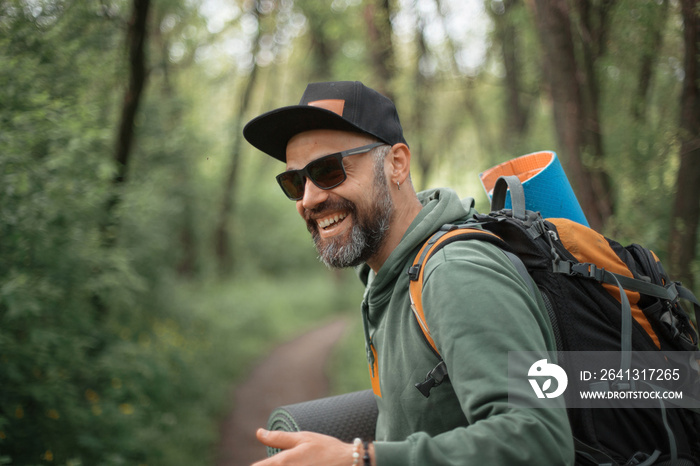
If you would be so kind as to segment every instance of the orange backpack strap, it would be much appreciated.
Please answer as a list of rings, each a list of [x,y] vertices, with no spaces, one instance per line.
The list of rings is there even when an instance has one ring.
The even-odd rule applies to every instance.
[[[523,262],[512,252],[506,242],[492,232],[481,229],[478,223],[465,223],[467,224],[455,225],[449,224],[445,225],[428,239],[421,248],[408,272],[410,280],[409,287],[409,293],[411,304],[411,308],[427,341],[437,356],[440,356],[427,324],[422,303],[422,291],[424,280],[425,265],[428,259],[445,246],[455,241],[474,239],[488,242],[499,247],[502,251],[513,264],[528,286],[531,294],[534,296],[538,293]]]
[[[516,267],[521,274],[528,275],[524,265],[514,254],[507,251],[508,246],[500,237],[493,233],[480,229],[478,224],[465,224],[461,225],[445,225],[428,239],[421,248],[408,272],[410,280],[409,287],[409,294],[411,305],[411,309],[427,342],[439,360],[438,364],[427,375],[423,382],[414,384],[424,396],[428,397],[431,389],[441,383],[447,375],[447,369],[428,327],[422,302],[422,292],[424,280],[425,265],[428,259],[445,246],[455,241],[470,239],[476,239],[489,242],[498,246],[512,261],[520,263]],[[528,277],[525,282],[532,284]],[[534,293],[534,284],[530,290]]]
[[[428,259],[445,246],[452,242],[465,239],[478,239],[487,241],[507,248],[506,243],[497,235],[470,225],[445,225],[428,239],[420,250],[408,272],[410,280],[409,293],[412,310],[428,343],[438,357],[439,352],[429,330],[425,317],[422,301],[422,291],[424,279],[425,265]]]

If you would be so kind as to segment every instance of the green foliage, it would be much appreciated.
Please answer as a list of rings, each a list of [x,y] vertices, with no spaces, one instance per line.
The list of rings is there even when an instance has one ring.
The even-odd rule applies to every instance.
[[[434,166],[415,182],[425,186],[448,184],[486,205],[477,176],[480,171],[500,161],[535,150],[556,149],[550,106],[543,91],[537,35],[527,8],[519,5],[509,16],[521,48],[521,89],[528,106],[528,130],[514,141],[503,136],[505,88],[495,33],[485,64],[467,74],[451,63],[458,51],[447,33],[442,43],[432,42],[425,58],[416,49],[415,33],[406,24],[394,35],[396,67],[392,83],[376,83],[364,26],[365,1],[261,2],[262,24],[243,12],[247,4],[231,4],[230,22],[217,27],[189,0],[152,1],[147,58],[150,73],[136,123],[136,137],[125,184],[115,189],[113,153],[120,107],[128,73],[124,46],[130,1],[83,2],[70,0],[0,0],[0,351],[0,464],[168,465],[212,463],[218,420],[229,407],[229,385],[245,376],[256,358],[276,344],[341,310],[353,312],[354,323],[330,362],[334,393],[364,389],[368,383],[361,324],[355,314],[362,290],[352,271],[330,273],[319,263],[303,221],[273,180],[285,166],[245,146],[231,218],[227,218],[236,268],[225,282],[217,274],[213,232],[219,220],[222,189],[230,162],[240,95],[254,60],[261,66],[251,108],[254,113],[295,102],[308,79],[360,79],[373,86],[384,84],[393,87],[411,148],[417,153],[436,154]],[[677,129],[681,26],[671,1],[642,119],[633,117],[642,53],[655,45],[646,33],[658,14],[658,2],[624,1],[611,11],[612,27],[603,61],[597,64],[607,168],[615,182],[619,208],[610,228],[617,238],[651,246],[663,256],[678,155]],[[261,55],[252,58],[249,43],[256,27],[262,26]],[[108,203],[115,192],[119,203],[109,210]],[[435,67],[420,68],[421,61],[434,60]],[[410,127],[421,114],[421,129]]]
[[[334,309],[355,307],[356,297],[346,293],[348,276],[332,277],[314,258],[307,232],[293,207],[272,184],[246,183],[247,194],[239,200],[242,219],[233,239],[241,253],[241,267],[234,282],[201,286],[194,277],[212,277],[211,229],[216,219],[221,172],[211,165],[225,165],[202,119],[211,94],[178,92],[204,77],[196,70],[176,72],[168,51],[161,61],[156,49],[150,50],[156,63],[137,125],[137,140],[127,178],[114,209],[106,210],[112,189],[112,148],[118,113],[115,84],[124,78],[122,51],[124,11],[77,2],[47,2],[32,9],[27,2],[1,3],[0,68],[0,144],[0,355],[0,461],[4,464],[200,464],[210,461],[218,435],[217,420],[228,406],[229,385],[275,342],[317,322]],[[181,2],[158,3],[157,15],[176,15],[179,21],[199,24]],[[173,44],[182,26],[158,37],[165,46]],[[286,228],[286,242],[278,241],[282,224],[298,225],[297,231]]]
[[[664,260],[666,251],[671,208],[676,191],[674,184],[678,165],[679,144],[677,134],[680,111],[679,102],[681,80],[676,65],[682,61],[682,31],[671,6],[656,2],[622,2],[611,12],[609,50],[596,69],[602,85],[601,109],[606,157],[606,170],[613,180],[617,199],[617,211],[606,231],[624,243],[637,242],[652,248]],[[653,30],[656,26],[663,31],[658,44],[653,42]],[[649,84],[646,94],[640,91],[641,82],[648,78]],[[651,59],[652,69],[644,71],[643,65],[644,59]],[[638,52],[630,55],[630,49]]]
[[[238,254],[239,268],[247,270],[253,269],[266,275],[276,276],[285,275],[294,270],[313,271],[313,273],[328,273],[326,268],[316,259],[317,255],[304,221],[298,213],[294,202],[288,200],[274,180],[274,176],[285,169],[284,165],[261,154],[250,151],[250,156],[244,159],[244,171],[256,175],[242,179],[239,185],[239,192],[244,193],[236,201],[236,208],[242,221],[235,222],[233,230],[234,240],[234,247]]]

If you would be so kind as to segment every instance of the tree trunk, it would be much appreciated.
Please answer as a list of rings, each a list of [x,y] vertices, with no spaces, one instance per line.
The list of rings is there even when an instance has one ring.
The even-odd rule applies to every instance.
[[[574,41],[573,27],[567,0],[535,0],[534,4],[552,103],[556,130],[560,146],[564,155],[563,161],[568,170],[569,178],[590,224],[594,229],[601,230],[606,221],[613,211],[613,202],[609,179],[604,171],[602,141],[598,119],[597,86],[593,65],[601,49],[594,47],[595,42],[590,42],[585,46],[589,48],[583,66],[577,62],[576,45]]]
[[[509,151],[515,149],[524,136],[527,128],[528,118],[527,106],[523,97],[521,77],[522,73],[518,47],[517,34],[512,17],[514,9],[519,7],[518,0],[506,0],[502,2],[503,6],[502,10],[489,9],[494,23],[494,32],[500,51],[505,73],[506,98],[504,110],[505,116],[504,134],[502,139]]]
[[[150,4],[150,0],[133,0],[131,16],[128,25],[126,40],[129,64],[129,82],[124,95],[119,125],[117,131],[114,156],[116,167],[116,173],[113,179],[113,190],[107,201],[104,216],[100,224],[100,230],[103,244],[108,247],[114,244],[116,240],[116,229],[117,221],[114,213],[120,201],[122,188],[126,178],[133,144],[135,121],[147,77],[145,50],[147,38],[147,21]]]
[[[328,6],[325,2],[302,2],[297,5],[302,11],[307,20],[310,44],[310,70],[309,81],[313,82],[328,81],[332,79],[333,64],[333,59],[337,52],[338,44],[326,32],[327,28],[326,17]]]
[[[107,248],[113,247],[116,242],[116,228],[118,224],[115,211],[119,203],[128,168],[134,135],[134,124],[147,76],[145,52],[147,36],[147,21],[150,4],[150,0],[133,0],[131,16],[128,25],[126,40],[129,56],[129,82],[124,96],[114,155],[117,171],[113,179],[112,193],[108,196],[104,215],[99,223],[99,228],[102,245]],[[103,295],[93,292],[90,298],[98,319],[104,319],[108,313],[108,308]],[[101,351],[104,341],[100,338],[92,349],[95,353]]]
[[[437,155],[437,151],[429,151],[425,149],[425,130],[426,109],[429,103],[428,93],[432,91],[426,75],[421,71],[421,60],[429,55],[424,36],[425,21],[418,16],[417,23],[416,39],[418,51],[413,70],[413,83],[414,87],[413,100],[413,108],[410,125],[415,141],[412,141],[412,158],[415,162],[415,166],[419,172],[418,180],[412,180],[415,189],[420,190],[425,189],[429,176]]]
[[[632,107],[632,115],[636,121],[643,121],[646,116],[646,111],[654,70],[654,66],[657,60],[663,41],[663,32],[666,26],[668,16],[669,4],[669,0],[661,0],[660,4],[653,3],[650,5],[653,10],[652,20],[647,31],[645,31],[644,37],[647,38],[643,47],[641,61],[637,83],[637,88]]]
[[[147,18],[150,4],[150,0],[133,0],[133,7],[127,35],[127,44],[129,52],[129,61],[130,71],[128,87],[124,96],[120,122],[116,144],[115,159],[117,163],[117,173],[114,180],[117,184],[125,182],[134,136],[134,124],[147,76],[145,57],[145,50],[147,35]]]
[[[244,117],[248,110],[252,93],[258,73],[258,65],[254,62],[245,87],[234,126],[234,131],[231,154],[231,163],[224,183],[221,207],[215,231],[215,250],[219,272],[223,275],[229,274],[234,266],[233,254],[231,250],[229,223],[233,217],[234,207],[233,203],[236,183],[239,177],[241,147],[243,141],[242,132]],[[257,0],[251,8],[251,12],[256,18],[258,22],[258,31],[254,40],[253,57],[257,56],[262,30],[260,23],[261,14]]]
[[[676,195],[672,211],[669,251],[669,267],[673,276],[692,288],[694,284],[692,264],[697,252],[698,234],[698,223],[700,216],[700,63],[699,55],[700,21],[698,14],[699,0],[680,0],[684,26],[683,38],[685,47],[684,76],[681,98],[680,131],[680,164],[677,177]]]
[[[594,220],[591,225],[600,232],[608,218],[613,214],[614,204],[612,189],[612,183],[605,169],[603,138],[600,123],[599,101],[600,97],[599,84],[595,67],[597,60],[603,56],[605,49],[607,30],[607,17],[614,0],[603,0],[594,8],[590,0],[576,0],[578,9],[582,56],[582,63],[579,67],[578,75],[581,82],[582,109],[583,113],[582,127],[584,144],[581,163],[589,174],[590,178],[592,193],[589,194],[594,202],[593,214]]]
[[[369,42],[368,46],[371,56],[371,62],[375,77],[377,79],[376,90],[390,99],[394,101],[394,97],[391,87],[391,82],[393,78],[395,69],[394,62],[394,55],[392,39],[391,12],[391,8],[389,0],[371,0],[366,6],[364,11],[365,21],[367,28]]]

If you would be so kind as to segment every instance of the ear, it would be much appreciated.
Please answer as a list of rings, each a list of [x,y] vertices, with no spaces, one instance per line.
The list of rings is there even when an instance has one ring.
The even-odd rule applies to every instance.
[[[391,183],[394,184],[398,183],[402,185],[408,177],[410,172],[410,168],[411,152],[407,145],[402,143],[398,143],[393,145],[390,152],[387,157],[387,161],[389,162],[390,178]]]

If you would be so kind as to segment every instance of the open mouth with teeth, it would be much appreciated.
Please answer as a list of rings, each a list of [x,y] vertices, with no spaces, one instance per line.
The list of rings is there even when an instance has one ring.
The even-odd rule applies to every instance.
[[[348,213],[338,213],[334,215],[320,220],[318,220],[318,226],[325,230],[343,221],[347,217]]]

